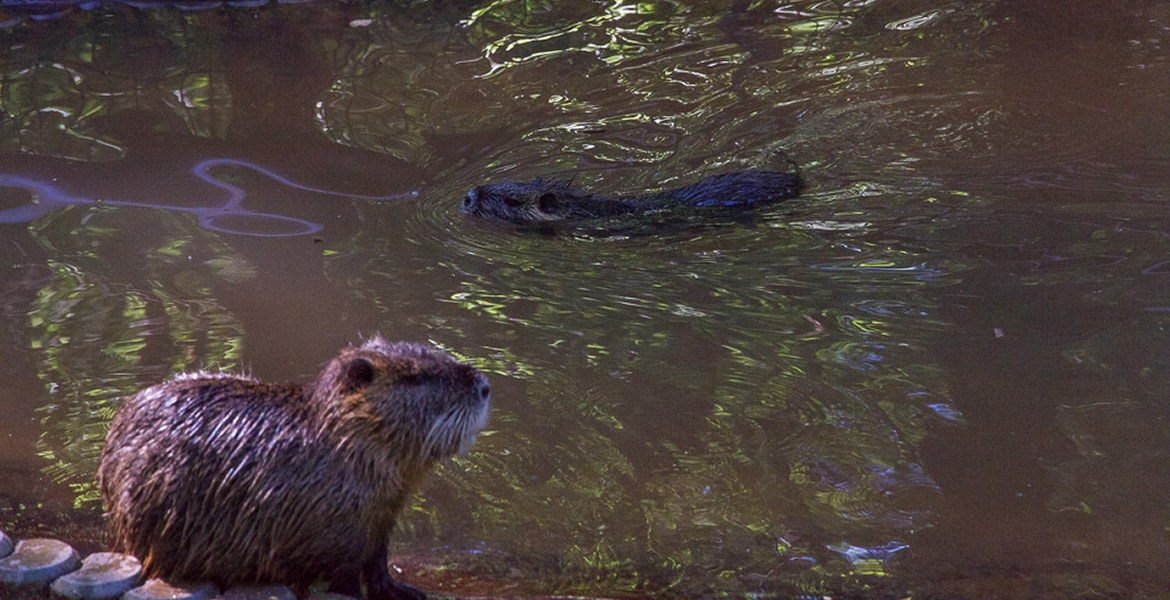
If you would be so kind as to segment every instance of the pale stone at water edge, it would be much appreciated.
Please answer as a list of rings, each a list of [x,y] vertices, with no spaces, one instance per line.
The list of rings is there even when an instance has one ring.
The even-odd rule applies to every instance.
[[[160,579],[150,579],[144,585],[129,591],[123,596],[122,600],[210,600],[218,597],[219,591],[214,585],[207,583],[186,584],[182,583],[172,584]]]
[[[13,553],[0,560],[0,583],[18,585],[47,583],[60,576],[80,568],[80,560],[76,551],[66,543],[51,539],[29,539],[18,542]]]
[[[137,584],[143,570],[138,559],[130,555],[117,553],[99,552],[87,556],[82,563],[81,569],[57,579],[51,586],[52,591],[60,596],[77,600],[100,600],[117,598]]]

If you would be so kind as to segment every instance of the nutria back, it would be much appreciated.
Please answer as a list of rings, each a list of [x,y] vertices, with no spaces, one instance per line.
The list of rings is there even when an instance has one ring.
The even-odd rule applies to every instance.
[[[647,195],[606,197],[578,190],[563,182],[535,179],[529,182],[508,181],[476,187],[465,196],[462,207],[464,213],[474,216],[519,224],[576,223],[634,214],[682,208],[718,208],[743,207],[790,198],[799,194],[803,183],[798,173],[754,170],[712,175],[690,185]]]
[[[372,598],[422,597],[416,590],[393,580],[387,572],[386,542],[402,507],[437,460],[467,451],[486,422],[490,395],[486,378],[472,367],[426,345],[386,342],[378,336],[357,347],[346,347],[308,384],[268,384],[249,377],[218,373],[187,373],[128,397],[113,419],[97,475],[115,543],[142,560],[147,575],[179,580],[206,580],[225,586],[249,583],[283,583],[303,587],[324,579],[333,591],[357,595],[360,573]]]

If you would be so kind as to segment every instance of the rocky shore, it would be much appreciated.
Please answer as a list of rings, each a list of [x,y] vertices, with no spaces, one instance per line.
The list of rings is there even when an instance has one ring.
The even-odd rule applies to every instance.
[[[0,591],[25,592],[29,598],[37,597],[38,593],[75,600],[297,600],[295,594],[285,586],[245,586],[222,590],[209,583],[178,583],[154,579],[143,581],[140,561],[132,555],[108,552],[96,552],[82,559],[76,550],[62,540],[39,538],[14,541],[0,531]],[[348,596],[314,591],[306,600],[354,600]]]

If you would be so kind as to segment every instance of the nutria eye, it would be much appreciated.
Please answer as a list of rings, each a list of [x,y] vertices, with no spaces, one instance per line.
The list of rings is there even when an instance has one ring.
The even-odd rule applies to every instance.
[[[513,196],[505,196],[504,201],[507,206],[514,207],[522,206],[526,204],[525,198]]]

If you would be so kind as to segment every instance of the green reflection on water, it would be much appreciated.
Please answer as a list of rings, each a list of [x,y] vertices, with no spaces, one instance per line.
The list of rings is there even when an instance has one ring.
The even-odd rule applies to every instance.
[[[527,578],[543,593],[682,593],[865,589],[864,576],[884,575],[887,557],[847,559],[828,545],[840,540],[875,548],[931,524],[937,488],[917,457],[933,409],[948,402],[946,375],[925,349],[946,327],[928,293],[965,267],[892,242],[868,240],[867,211],[846,205],[865,197],[913,203],[908,187],[862,183],[842,193],[840,211],[793,228],[782,211],[756,223],[715,223],[719,233],[670,234],[606,243],[494,233],[439,223],[421,206],[423,232],[371,208],[367,223],[323,253],[338,285],[363,311],[417,320],[436,341],[508,383],[517,395],[498,399],[491,422],[471,456],[439,466],[435,483],[403,519],[403,545],[451,544],[432,552],[448,568],[501,579]],[[467,180],[522,167],[574,172],[583,165],[645,165],[627,186],[653,189],[694,171],[748,165],[791,130],[788,113],[768,114],[767,108],[802,102],[763,45],[730,43],[719,25],[727,7],[718,3],[491,2],[455,20],[440,6],[405,12],[377,3],[356,10],[371,26],[342,28],[322,39],[334,79],[322,90],[314,115],[321,132],[336,142],[400,157],[432,174],[434,197],[457,199]],[[166,215],[123,250],[117,210],[95,210],[73,230],[63,225],[76,209],[37,222],[34,234],[51,273],[29,304],[27,338],[51,397],[42,410],[41,454],[54,478],[72,485],[80,505],[93,501],[94,460],[117,397],[176,372],[200,368],[237,369],[245,337],[241,321],[218,298],[219,284],[249,281],[257,272],[245,255],[181,215]],[[157,117],[150,125],[206,138],[230,138],[237,92],[221,74],[236,48],[217,43],[223,28],[192,12],[143,12],[139,31],[125,37],[115,16],[100,20],[92,34],[75,28],[69,63],[37,61],[28,49],[5,59],[0,101],[14,119],[0,125],[3,150],[87,161],[122,159],[123,143],[91,126],[95,116],[140,110]],[[814,35],[848,23],[843,6],[810,5],[810,18],[754,33],[782,48],[796,34],[826,90],[850,92],[877,84],[854,73],[888,76],[891,64],[854,48],[828,53]],[[860,108],[814,111],[802,140],[861,136],[892,103],[875,102]],[[491,152],[450,157],[443,136],[486,135]],[[413,262],[397,241],[405,233],[426,250]],[[257,28],[277,22],[287,11],[261,11]],[[891,129],[919,115],[888,115]],[[402,292],[404,281],[423,290],[422,299]],[[746,106],[732,123],[721,116]],[[565,86],[589,74],[591,84]]]
[[[435,338],[448,338],[455,323],[474,323],[474,337],[459,329],[462,352],[504,360],[482,362],[495,372],[522,380],[523,398],[504,397],[495,404],[491,432],[468,458],[440,468],[415,518],[404,521],[403,541],[479,537],[487,545],[483,553],[436,554],[452,569],[497,576],[501,559],[566,594],[602,589],[649,593],[702,588],[738,589],[763,580],[766,590],[864,585],[850,578],[885,576],[890,557],[847,563],[826,549],[825,540],[850,539],[855,544],[878,544],[931,525],[939,490],[919,461],[918,449],[936,408],[947,403],[946,370],[926,357],[926,343],[949,328],[922,289],[947,277],[922,266],[931,260],[902,248],[870,244],[823,269],[785,268],[820,242],[799,229],[770,240],[774,248],[743,240],[755,231],[730,229],[720,235],[752,252],[707,254],[702,242],[638,238],[603,244],[567,238],[492,237],[476,241],[475,255],[441,265],[459,278],[458,289],[431,313]],[[363,284],[375,303],[393,301],[393,295],[377,292],[402,277],[397,256],[354,248],[374,276]],[[845,290],[851,301],[828,299],[836,290]]]
[[[93,478],[108,423],[123,396],[175,372],[199,369],[238,369],[243,332],[238,320],[219,303],[210,284],[215,281],[237,282],[253,271],[238,254],[184,216],[156,215],[150,232],[138,236],[145,253],[131,252],[133,266],[123,263],[118,248],[124,234],[119,218],[120,211],[98,209],[83,224],[64,231],[51,219],[33,228],[33,238],[50,257],[46,262],[48,275],[39,280],[27,310],[28,325],[23,336],[35,354],[38,374],[50,399],[38,411],[43,431],[38,442],[38,453],[46,462],[45,472],[57,483],[67,484],[75,493],[77,506],[91,507],[100,499]],[[109,252],[95,252],[93,248],[110,247]],[[195,255],[206,259],[193,262]]]

